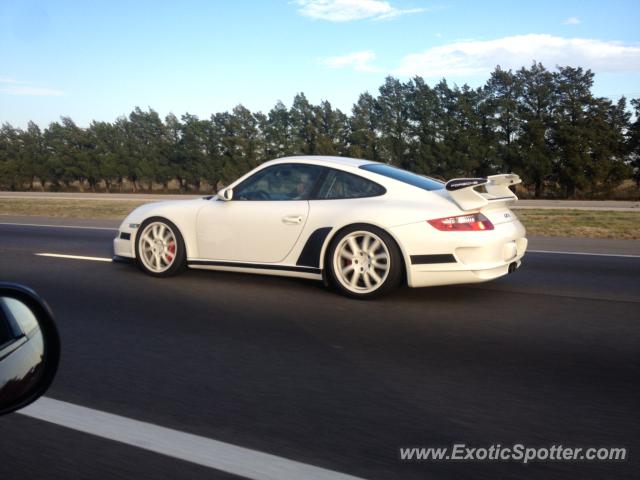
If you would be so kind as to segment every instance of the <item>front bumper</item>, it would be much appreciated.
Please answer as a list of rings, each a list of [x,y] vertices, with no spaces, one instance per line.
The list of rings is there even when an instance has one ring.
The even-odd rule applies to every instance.
[[[124,257],[116,255],[112,255],[112,262],[114,263],[127,264],[133,264],[135,263],[135,259],[131,257]]]
[[[425,223],[405,225],[392,230],[404,248],[405,263],[407,267],[407,279],[409,287],[419,287],[482,282],[491,280],[507,274],[519,267],[527,247],[526,231],[519,220],[495,225],[494,230],[481,232],[437,232]]]
[[[114,262],[116,258],[123,259],[135,259],[135,254],[134,248],[135,230],[133,229],[127,229],[125,230],[121,227],[116,238],[114,238],[113,242]]]

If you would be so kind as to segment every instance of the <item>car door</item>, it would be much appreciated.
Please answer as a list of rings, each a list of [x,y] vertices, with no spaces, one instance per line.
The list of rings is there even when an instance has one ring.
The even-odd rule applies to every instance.
[[[277,263],[283,261],[296,243],[306,222],[309,211],[308,198],[315,185],[322,168],[318,166],[306,164],[278,164],[258,171],[233,188],[233,199],[229,201],[212,199],[199,213],[197,221],[197,232],[199,256],[201,259],[254,263]]]

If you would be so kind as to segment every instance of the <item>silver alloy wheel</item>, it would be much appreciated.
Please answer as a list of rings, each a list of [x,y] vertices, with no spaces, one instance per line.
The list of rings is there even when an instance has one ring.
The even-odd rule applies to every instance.
[[[342,238],[334,251],[333,266],[336,278],[344,287],[354,293],[363,294],[372,292],[382,286],[388,275],[390,268],[390,253],[384,242],[376,235],[367,231],[355,231]]]
[[[176,237],[174,233],[169,226],[161,222],[153,222],[146,226],[139,236],[139,247],[140,259],[146,268],[155,273],[161,273],[169,269],[175,260],[177,244]]]

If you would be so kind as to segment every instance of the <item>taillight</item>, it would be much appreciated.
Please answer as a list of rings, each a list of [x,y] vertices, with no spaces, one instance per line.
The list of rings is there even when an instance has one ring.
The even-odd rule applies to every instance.
[[[428,223],[437,229],[443,231],[476,231],[493,230],[494,227],[490,220],[481,213],[474,213],[465,215],[448,217],[430,220],[428,220]]]

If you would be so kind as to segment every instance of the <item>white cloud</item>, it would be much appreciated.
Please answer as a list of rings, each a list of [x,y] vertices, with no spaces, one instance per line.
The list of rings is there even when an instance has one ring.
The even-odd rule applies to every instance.
[[[388,1],[374,0],[294,0],[299,7],[299,13],[310,18],[335,22],[344,22],[365,19],[383,20],[392,18],[407,14],[424,12],[426,9],[421,8],[403,9],[394,8]]]
[[[376,72],[380,70],[370,64],[375,58],[375,52],[368,50],[370,51],[361,51],[339,56],[328,57],[320,60],[320,63],[334,69],[347,68],[352,68],[356,71],[367,72]]]
[[[534,60],[540,62],[549,68],[560,65],[582,66],[598,72],[640,72],[640,46],[598,40],[577,38],[565,38],[544,34],[529,34],[501,38],[492,40],[470,40],[460,41],[431,48],[421,53],[409,54],[402,59],[399,67],[392,73],[402,76],[418,75],[428,77],[469,76],[489,73],[498,65],[505,69],[510,68],[516,69],[525,66],[529,66]]]
[[[59,90],[43,87],[34,86],[26,82],[22,82],[9,77],[0,76],[0,94],[13,95],[36,96],[62,96],[66,94]]]
[[[576,17],[570,17],[563,21],[563,24],[568,25],[576,25],[581,23],[580,19]]]
[[[385,20],[397,17],[402,15],[409,14],[422,13],[427,11],[427,9],[423,8],[402,9],[398,9],[392,8],[390,12],[373,18],[373,20]]]

